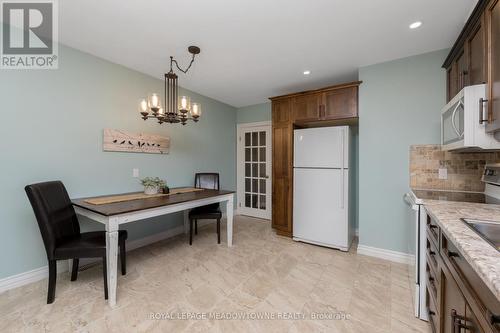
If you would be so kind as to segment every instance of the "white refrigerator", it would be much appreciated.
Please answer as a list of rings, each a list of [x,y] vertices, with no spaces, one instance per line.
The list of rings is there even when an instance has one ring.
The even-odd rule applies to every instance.
[[[349,206],[350,180],[349,168],[351,132],[348,126],[303,129],[294,130],[294,175],[293,198],[293,239],[295,240],[348,251],[354,235],[353,225],[350,218]]]

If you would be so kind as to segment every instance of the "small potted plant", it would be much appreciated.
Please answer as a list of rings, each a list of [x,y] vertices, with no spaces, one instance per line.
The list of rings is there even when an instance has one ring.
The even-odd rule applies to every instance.
[[[170,192],[170,190],[166,183],[165,183],[163,187],[162,188],[162,193],[165,194],[169,194]]]
[[[156,194],[166,185],[165,181],[157,177],[147,177],[143,179],[142,178],[141,183],[144,187],[144,193],[147,195],[152,195]]]

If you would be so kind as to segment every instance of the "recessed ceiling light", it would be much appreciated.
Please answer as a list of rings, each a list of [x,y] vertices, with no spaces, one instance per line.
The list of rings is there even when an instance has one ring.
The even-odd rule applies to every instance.
[[[308,75],[312,72],[309,70],[307,70],[303,72],[304,75]]]
[[[409,25],[410,30],[411,29],[414,29],[419,28],[422,24],[422,22],[421,21],[417,21]]]

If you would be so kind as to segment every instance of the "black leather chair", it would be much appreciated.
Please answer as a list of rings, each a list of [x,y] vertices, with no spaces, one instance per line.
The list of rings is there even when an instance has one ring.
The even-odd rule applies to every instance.
[[[105,298],[108,299],[106,256],[106,244],[104,231],[81,233],[77,217],[67,192],[62,182],[58,181],[53,181],[29,185],[24,187],[35,214],[44,243],[47,255],[49,270],[48,293],[47,304],[54,303],[57,271],[56,264],[57,260],[73,259],[71,282],[77,279],[79,258],[103,258],[103,267]],[[127,238],[127,231],[119,230],[119,241],[122,275],[126,275],[125,242]]]
[[[197,225],[198,219],[217,219],[217,232],[218,244],[220,244],[220,221],[222,217],[222,213],[220,209],[220,203],[216,203],[205,206],[199,207],[193,209],[189,212],[190,228],[190,237],[189,242],[192,246],[193,230],[193,221],[195,225],[195,234],[197,234]],[[195,173],[195,188],[212,189],[219,190],[219,173]]]

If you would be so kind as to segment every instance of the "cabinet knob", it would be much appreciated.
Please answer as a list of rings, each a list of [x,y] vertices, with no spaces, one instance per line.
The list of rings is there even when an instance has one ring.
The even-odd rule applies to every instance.
[[[457,252],[449,251],[447,253],[448,257],[459,257],[459,254]]]

